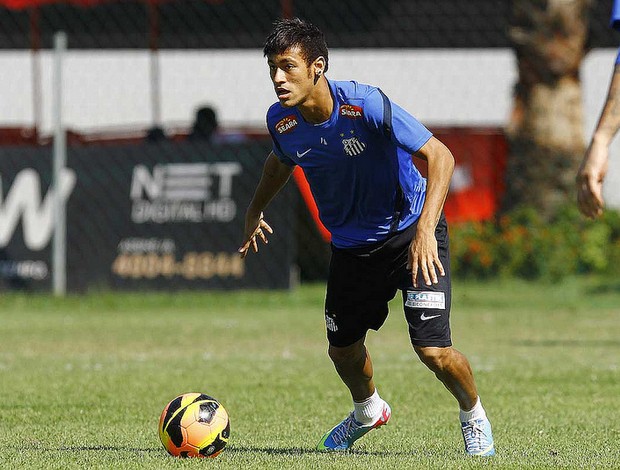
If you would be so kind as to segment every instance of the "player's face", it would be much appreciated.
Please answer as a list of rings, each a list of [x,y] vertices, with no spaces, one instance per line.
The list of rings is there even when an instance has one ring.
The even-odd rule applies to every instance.
[[[270,72],[270,76],[273,83],[276,94],[282,106],[287,107],[293,107],[302,104],[308,99],[312,92],[315,84],[313,71],[313,65],[308,66],[300,53],[298,48],[291,48],[280,54],[276,54],[268,56],[268,63]]]

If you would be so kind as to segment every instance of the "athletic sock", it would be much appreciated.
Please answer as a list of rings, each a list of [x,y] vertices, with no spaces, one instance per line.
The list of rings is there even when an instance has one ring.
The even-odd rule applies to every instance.
[[[467,422],[474,419],[482,419],[486,418],[486,413],[482,405],[479,397],[478,397],[475,405],[472,409],[468,411],[460,410],[460,422]]]
[[[377,420],[381,416],[384,401],[379,395],[376,388],[372,396],[361,402],[354,402],[354,416],[355,420],[363,424],[369,424]]]

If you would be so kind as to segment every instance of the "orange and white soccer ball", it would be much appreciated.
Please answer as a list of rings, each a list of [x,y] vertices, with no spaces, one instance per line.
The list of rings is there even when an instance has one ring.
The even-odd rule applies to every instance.
[[[229,440],[230,432],[230,423],[228,413],[220,403],[212,397],[201,393],[187,393],[176,397],[164,408],[159,421],[159,436],[164,447],[171,455],[179,457],[215,457],[221,452]]]

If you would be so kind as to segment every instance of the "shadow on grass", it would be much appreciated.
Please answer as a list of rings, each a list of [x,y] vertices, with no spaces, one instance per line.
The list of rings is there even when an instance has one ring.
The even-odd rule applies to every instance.
[[[312,448],[292,447],[287,448],[265,447],[254,447],[230,446],[225,449],[226,454],[262,454],[276,456],[292,456],[315,455],[323,455],[327,457],[360,455],[386,457],[410,456],[419,455],[419,452],[412,451],[408,452],[402,451],[369,451],[358,449],[354,449],[345,451],[331,452],[320,451]],[[53,448],[36,448],[38,452],[44,451],[51,452],[105,452],[128,453],[165,453],[164,449],[160,447],[141,448],[125,446],[102,445],[64,446]]]
[[[228,454],[248,454],[253,453],[258,454],[292,456],[313,455],[336,456],[357,455],[380,456],[409,456],[420,455],[420,453],[415,451],[368,451],[360,449],[353,449],[345,451],[331,452],[320,451],[312,448],[292,447],[257,447],[229,446],[224,450]],[[48,447],[43,447],[33,444],[33,450],[48,452],[106,452],[129,453],[166,453],[162,447],[155,447],[143,448],[127,446],[103,445],[95,445]],[[23,450],[23,447],[9,446],[7,447]]]
[[[616,281],[605,281],[607,282],[602,282],[595,286],[590,287],[586,289],[586,292],[592,294],[620,293],[620,283]]]
[[[272,447],[254,447],[230,446],[225,449],[227,454],[245,454],[252,453],[270,455],[294,456],[311,455],[340,456],[353,455],[384,456],[411,456],[419,454],[414,451],[409,452],[399,451],[369,451],[358,449],[353,449],[345,451],[331,452],[320,451],[312,448],[292,447],[288,448],[284,447],[280,448]],[[160,453],[165,452],[163,448],[159,447],[143,448],[124,446],[104,445],[94,445],[88,446],[63,446],[55,448],[38,448],[37,451],[60,452],[115,452],[122,453],[126,452],[133,453]]]
[[[165,452],[162,447],[141,448],[121,446],[103,445],[94,445],[92,446],[63,446],[53,449],[45,449],[49,451],[82,452],[127,452],[138,453]]]
[[[323,455],[327,456],[348,455],[390,456],[412,456],[417,454],[417,452],[391,451],[369,451],[354,449],[345,451],[331,452],[320,451],[315,449],[295,447],[290,448],[260,447],[232,447],[226,449],[227,453],[232,454],[236,453],[239,454],[254,453],[270,455],[298,456],[305,455]]]
[[[511,342],[514,346],[537,347],[605,347],[616,348],[620,347],[620,339],[618,340],[610,339],[612,340],[582,339],[541,339],[539,340],[520,340]]]

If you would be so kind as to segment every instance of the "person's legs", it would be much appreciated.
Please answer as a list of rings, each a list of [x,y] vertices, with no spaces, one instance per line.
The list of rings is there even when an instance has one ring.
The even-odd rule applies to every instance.
[[[348,346],[344,347],[337,347],[330,344],[328,351],[329,356],[333,363],[337,372],[344,383],[350,391],[352,397],[355,402],[361,402],[372,396],[375,390],[372,361],[364,343],[365,337]]]
[[[411,342],[419,358],[436,376],[458,401],[460,409],[460,421],[467,454],[489,456],[495,453],[494,444],[490,423],[480,401],[470,364],[464,355],[452,347],[450,326],[451,292],[450,260],[447,224],[442,216],[435,233],[438,244],[439,257],[445,270],[445,276],[439,277],[437,284],[414,288],[409,280],[410,272],[403,273],[403,306],[408,325]]]
[[[475,406],[478,396],[472,370],[468,360],[464,355],[452,347],[422,347],[414,346],[414,349],[420,359],[436,376],[452,394],[457,400],[461,409],[466,411],[470,410]]]
[[[387,276],[381,274],[387,269],[381,259],[377,260],[374,256],[364,256],[348,250],[340,250],[333,248],[325,304],[325,320],[329,346],[328,353],[340,377],[349,390],[354,402],[361,402],[372,396],[375,391],[372,361],[365,345],[366,335],[369,329],[377,330],[381,327],[388,315],[388,303],[396,294],[397,288],[386,280]]]
[[[366,333],[370,329],[378,330],[386,319],[388,312],[388,303],[394,296],[397,290],[395,286],[384,283],[386,277],[381,275],[383,269],[382,264],[371,257],[360,256],[356,253],[333,249],[325,305],[325,316],[327,335],[329,345],[328,354],[339,376],[351,394],[354,410],[342,421],[335,426],[322,437],[317,447],[321,451],[340,451],[349,449],[355,441],[370,431],[387,423],[391,415],[391,408],[379,395],[374,385],[372,360],[365,346]]]
[[[492,434],[491,425],[479,398],[470,364],[464,355],[452,347],[429,347],[413,346],[420,359],[437,377],[457,400],[460,408],[459,416],[466,452],[471,455],[490,456],[495,454],[494,440]]]
[[[349,346],[339,347],[330,344],[328,352],[338,374],[351,393],[354,409],[345,419],[335,426],[323,436],[317,447],[320,451],[341,451],[349,449],[355,441],[371,430],[375,429],[387,423],[391,415],[391,410],[389,406],[379,395],[374,385],[372,361],[364,344],[365,336]]]

